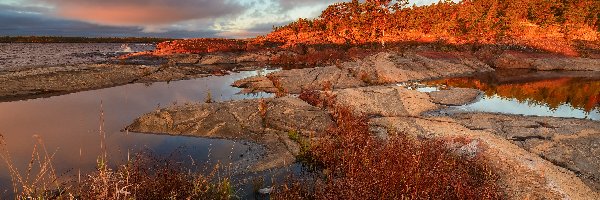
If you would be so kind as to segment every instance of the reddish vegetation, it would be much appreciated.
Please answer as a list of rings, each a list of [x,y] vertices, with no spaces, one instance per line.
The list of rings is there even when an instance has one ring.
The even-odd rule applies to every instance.
[[[323,168],[322,173],[309,183],[305,183],[299,180],[293,180],[288,184],[280,187],[275,195],[275,199],[501,199],[501,194],[496,184],[498,177],[487,167],[482,157],[468,158],[459,156],[451,152],[445,145],[445,141],[433,140],[421,140],[413,139],[402,133],[392,136],[387,140],[378,139],[370,132],[367,118],[354,116],[349,109],[337,107],[331,107],[337,126],[327,131],[326,136],[310,144],[310,154],[314,162]],[[330,105],[331,101],[322,101],[319,93],[306,91],[301,97],[317,105]]]
[[[268,79],[272,82],[274,86],[277,90],[275,93],[275,96],[278,97],[284,97],[288,95],[288,91],[284,88],[283,87],[279,79],[279,78],[272,76],[267,76]]]
[[[206,175],[202,173],[192,173],[190,168],[179,162],[173,161],[173,157],[163,158],[158,158],[149,154],[138,154],[135,158],[126,164],[122,165],[115,171],[104,165],[100,165],[98,171],[90,174],[80,183],[75,183],[72,191],[67,190],[63,196],[57,198],[67,197],[71,195],[84,199],[231,199],[233,194],[231,184],[228,179],[217,179],[216,174],[219,169],[218,164],[211,172]]]
[[[543,105],[546,105],[554,109],[563,104],[569,104],[574,107],[582,109],[587,112],[600,107],[600,81],[589,80],[573,78],[563,78],[521,83],[499,84],[491,84],[472,78],[452,78],[448,79],[428,82],[428,84],[438,85],[441,84],[456,87],[475,88],[483,91],[488,95],[498,95],[507,98],[514,98],[520,101],[529,101]]]
[[[459,3],[444,1],[426,6],[408,6],[407,1],[369,0],[363,3],[355,1],[331,4],[317,19],[302,19],[282,27],[278,27],[268,35],[246,40],[214,39],[194,39],[165,42],[158,45],[155,55],[166,55],[178,53],[200,53],[277,50],[294,51],[295,55],[280,54],[273,57],[269,64],[332,64],[338,61],[343,61],[375,51],[397,47],[403,48],[417,45],[430,44],[439,50],[456,50],[469,51],[484,46],[494,46],[499,49],[511,49],[519,51],[532,50],[556,53],[569,56],[581,56],[595,58],[600,58],[600,1],[592,0],[529,0],[515,1],[493,0],[464,0]]]
[[[312,20],[301,19],[288,25],[278,28],[272,33],[267,36],[267,41],[282,42],[292,46],[299,43],[310,44],[348,44],[383,43],[410,41],[420,41],[425,42],[440,41],[451,44],[477,43],[482,44],[499,44],[524,46],[572,55],[579,54],[572,44],[576,41],[598,41],[598,31],[600,27],[600,2],[593,0],[569,0],[565,1],[553,0],[531,0],[515,1],[493,0],[464,0],[459,3],[444,1],[429,6],[407,7],[407,1],[401,1],[392,4],[391,1],[368,0],[364,3],[355,0],[351,2],[337,3],[330,6],[324,11],[319,18]]]
[[[245,51],[248,43],[247,41],[230,39],[190,39],[186,40],[179,40],[163,42],[158,44],[156,48],[156,54],[166,54],[189,53],[199,53],[222,52]]]
[[[334,95],[329,92],[324,92],[313,90],[303,90],[299,95],[298,99],[299,98],[308,103],[311,105],[322,108],[333,108],[335,105],[335,95]],[[324,87],[328,87],[330,85],[326,83]],[[327,91],[326,88],[324,88],[324,91]]]
[[[367,47],[361,48],[350,48],[345,51],[340,51],[340,49],[344,49],[345,47],[334,45],[298,45],[295,47],[289,49],[294,52],[298,55],[284,55],[274,58],[269,64],[280,64],[287,65],[291,64],[314,65],[322,64],[331,65],[335,64],[342,61],[346,61],[350,60],[354,58],[361,58],[376,52],[383,50],[379,48],[371,48]]]

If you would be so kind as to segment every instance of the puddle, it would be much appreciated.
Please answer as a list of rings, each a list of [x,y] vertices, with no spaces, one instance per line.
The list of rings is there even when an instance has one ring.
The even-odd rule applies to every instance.
[[[433,91],[441,87],[447,87],[474,88],[483,91],[484,95],[477,101],[468,105],[455,107],[458,111],[485,112],[539,116],[546,116],[600,120],[600,73],[588,72],[538,72],[511,70],[485,74],[481,74],[470,77],[460,78],[451,78],[420,83],[425,86],[416,87],[421,91]]]
[[[197,163],[219,160],[223,163],[234,162],[257,145],[248,145],[233,141],[223,140],[120,132],[120,130],[130,123],[136,118],[159,107],[163,108],[175,104],[182,104],[190,102],[204,102],[209,92],[214,101],[222,101],[266,97],[272,96],[262,93],[251,95],[236,94],[241,90],[230,86],[235,80],[256,75],[269,73],[269,70],[233,73],[225,76],[216,76],[193,80],[180,81],[168,83],[155,83],[150,85],[136,84],[83,92],[48,98],[14,102],[0,103],[0,131],[7,143],[7,148],[18,168],[24,169],[29,161],[34,143],[33,135],[39,135],[50,152],[57,152],[53,162],[57,172],[93,170],[96,165],[96,160],[100,153],[100,137],[99,133],[101,110],[104,114],[104,124],[103,129],[106,133],[106,138],[110,163],[121,164],[126,161],[128,152],[133,153],[148,150],[157,155],[165,156],[181,150],[187,159],[192,159]],[[0,166],[0,197],[6,190],[10,191],[9,175],[2,162]]]

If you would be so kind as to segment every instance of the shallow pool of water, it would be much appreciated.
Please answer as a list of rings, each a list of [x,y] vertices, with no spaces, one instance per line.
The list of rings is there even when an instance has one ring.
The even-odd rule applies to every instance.
[[[423,82],[419,90],[426,92],[434,91],[438,88],[449,87],[472,88],[481,90],[485,93],[475,103],[454,107],[459,111],[503,113],[536,116],[546,116],[600,120],[600,73],[590,72],[542,72],[511,70],[477,75],[469,77],[452,78]]]
[[[256,145],[245,145],[235,141],[132,133],[126,133],[120,131],[137,117],[156,109],[178,104],[193,102],[204,102],[209,93],[214,101],[222,101],[266,97],[272,96],[268,94],[241,95],[238,88],[229,86],[236,80],[255,75],[259,73],[265,74],[269,71],[248,71],[213,77],[167,83],[135,84],[39,99],[0,103],[0,132],[7,143],[6,147],[18,169],[24,169],[30,159],[34,143],[33,135],[41,137],[49,152],[56,152],[53,162],[57,172],[93,170],[101,151],[99,130],[101,126],[106,134],[106,141],[110,163],[121,164],[127,159],[128,154],[141,151],[150,151],[159,155],[166,155],[183,150],[182,154],[198,163],[218,160],[224,163],[234,162]],[[4,190],[10,190],[10,176],[2,163],[0,169],[0,197]]]

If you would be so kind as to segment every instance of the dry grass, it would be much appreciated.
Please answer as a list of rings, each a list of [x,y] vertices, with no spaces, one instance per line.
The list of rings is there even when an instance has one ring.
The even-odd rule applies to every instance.
[[[319,91],[315,90],[302,90],[298,97],[299,98],[308,103],[311,105],[322,108],[330,108],[334,106],[335,104],[335,95],[330,92],[332,91],[327,91],[324,87],[324,92]]]
[[[272,82],[274,86],[277,90],[275,94],[276,97],[278,98],[288,96],[289,94],[288,90],[284,87],[280,80],[280,78],[273,76],[267,76],[268,79]]]
[[[54,158],[54,154],[49,154],[42,139],[38,135],[34,136],[35,142],[31,156],[31,158],[27,165],[26,169],[23,171],[17,168],[10,155],[10,153],[7,148],[7,144],[3,136],[0,133],[0,159],[2,159],[6,165],[11,179],[13,191],[12,191],[16,198],[20,199],[31,198],[36,198],[57,195],[55,191],[61,191],[62,186],[58,182],[57,176],[52,163],[52,159]]]
[[[295,65],[318,66],[322,66],[335,65],[346,61],[350,61],[357,58],[362,58],[385,50],[385,48],[370,44],[358,45],[346,45],[324,44],[308,45],[310,44],[299,44],[292,47],[279,47],[283,50],[294,52],[294,54],[284,54],[275,57],[269,61],[269,65]]]
[[[105,168],[100,168],[96,172],[89,174],[87,179],[80,184],[77,190],[80,197],[84,199],[230,199],[234,198],[231,184],[228,178],[218,179],[216,175],[219,168],[218,164],[212,172],[206,175],[189,172],[187,168],[182,164],[169,159],[162,159],[151,156],[152,155],[138,154],[130,163],[119,166],[116,170]]]
[[[350,109],[330,106],[331,113],[338,126],[329,129],[325,137],[310,144],[310,155],[322,168],[315,178],[304,180],[295,177],[286,184],[278,187],[273,199],[501,199],[501,192],[496,184],[498,177],[485,163],[484,158],[477,156],[470,158],[460,156],[448,149],[445,142],[437,140],[419,140],[411,138],[404,134],[397,134],[385,140],[374,137],[370,132],[367,118],[353,115]],[[323,100],[317,102],[315,92],[305,92],[302,96],[317,105],[326,105]]]
[[[209,103],[213,103],[214,101],[212,97],[211,91],[209,89],[206,94],[206,96],[204,102],[208,104]]]
[[[82,180],[70,179],[60,183],[52,164],[53,155],[48,155],[42,139],[37,136],[31,160],[23,175],[15,166],[6,147],[6,142],[0,137],[1,152],[0,157],[7,165],[12,179],[13,194],[16,199],[142,199],[235,199],[233,188],[228,178],[220,178],[218,174],[220,168],[218,163],[209,174],[197,173],[190,167],[185,165],[181,162],[174,161],[171,157],[162,158],[146,153],[137,154],[130,161],[115,168],[110,168],[105,159],[100,156],[98,162],[97,170],[86,174]]]

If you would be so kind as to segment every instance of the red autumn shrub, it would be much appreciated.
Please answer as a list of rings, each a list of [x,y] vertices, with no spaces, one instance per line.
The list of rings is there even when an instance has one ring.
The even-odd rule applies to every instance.
[[[392,136],[387,140],[378,139],[370,133],[367,118],[354,116],[349,109],[336,107],[332,115],[337,123],[336,127],[330,129],[325,137],[312,144],[310,152],[315,162],[322,167],[322,172],[317,173],[314,179],[302,180],[297,178],[280,187],[274,195],[274,199],[501,199],[501,194],[497,185],[497,177],[485,163],[482,157],[468,158],[461,157],[451,152],[445,145],[443,141],[433,140],[418,141],[402,134]]]

